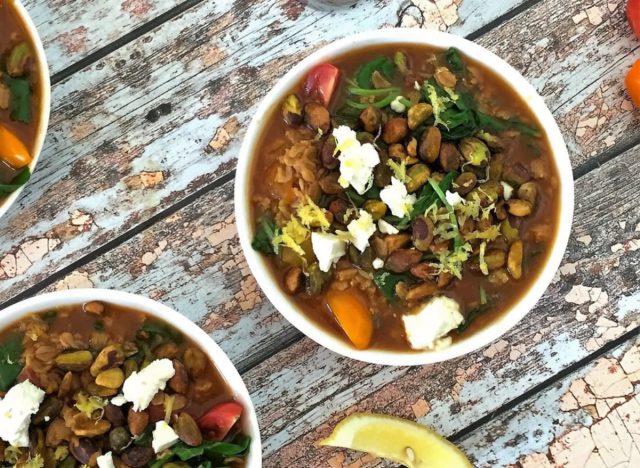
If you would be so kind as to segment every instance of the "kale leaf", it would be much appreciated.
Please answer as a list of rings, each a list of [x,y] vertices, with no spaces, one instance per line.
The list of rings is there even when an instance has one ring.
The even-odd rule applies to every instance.
[[[275,246],[273,244],[273,239],[279,235],[280,231],[273,217],[269,215],[265,215],[260,218],[256,234],[252,243],[252,246],[254,250],[261,252],[267,255],[273,255],[277,254]]]

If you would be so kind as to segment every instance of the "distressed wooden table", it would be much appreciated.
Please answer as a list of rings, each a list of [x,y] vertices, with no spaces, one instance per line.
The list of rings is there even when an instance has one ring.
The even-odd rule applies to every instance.
[[[84,287],[116,288],[149,296],[180,310],[213,336],[240,369],[253,396],[262,428],[265,466],[355,467],[388,466],[369,456],[313,447],[346,413],[363,410],[390,413],[429,424],[461,446],[479,467],[639,467],[640,459],[640,321],[640,124],[622,85],[622,77],[639,53],[625,20],[623,0],[360,0],[357,7],[329,13],[316,11],[293,0],[25,0],[47,49],[53,80],[52,118],[47,142],[36,174],[14,207],[0,222],[0,308],[35,294],[57,289]],[[396,25],[440,29],[471,38],[508,60],[537,87],[561,126],[570,151],[576,182],[576,215],[568,250],[555,280],[535,310],[500,340],[473,354],[444,364],[410,368],[383,367],[350,361],[317,346],[290,326],[265,299],[248,271],[236,235],[232,203],[234,168],[242,133],[261,97],[292,64],[327,42],[355,32]]]

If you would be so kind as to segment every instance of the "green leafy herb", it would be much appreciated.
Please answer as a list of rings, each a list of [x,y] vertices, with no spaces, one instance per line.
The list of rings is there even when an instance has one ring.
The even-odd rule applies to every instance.
[[[460,334],[467,330],[471,323],[480,315],[488,309],[487,305],[481,305],[469,311],[466,315],[464,321],[460,324],[456,330],[457,333]]]
[[[195,447],[191,447],[181,442],[177,444],[171,449],[172,453],[178,457],[182,461],[187,461],[197,457],[205,456],[210,459],[214,458],[218,456],[228,457],[241,455],[248,450],[250,443],[250,437],[242,435],[235,438],[233,442],[225,442],[205,441],[200,445]]]
[[[392,79],[394,70],[394,64],[388,57],[380,57],[369,62],[360,68],[356,75],[356,81],[360,88],[370,89],[373,88],[372,77],[373,73],[376,71],[380,72],[386,79]]]
[[[412,282],[411,277],[406,274],[395,274],[385,270],[378,270],[373,273],[373,278],[376,285],[390,303],[396,302],[397,298],[395,290],[396,285],[401,282]]]
[[[6,68],[8,73],[15,77],[25,75],[25,67],[28,60],[33,58],[33,53],[28,42],[23,41],[13,47],[6,62]]]
[[[15,78],[5,75],[4,80],[10,91],[10,117],[12,120],[21,122],[27,124],[31,123],[31,91],[30,84],[27,78]]]
[[[8,184],[4,184],[0,183],[0,196],[6,195],[11,193],[26,184],[31,176],[30,168],[26,168],[21,172]]]
[[[48,311],[44,313],[41,316],[42,319],[47,322],[52,322],[57,316],[57,312],[55,311]]]
[[[182,334],[168,326],[160,322],[154,321],[149,321],[142,324],[141,330],[153,335],[157,335],[177,341],[182,341]]]
[[[430,184],[425,184],[412,208],[410,214],[401,220],[384,218],[397,228],[403,230],[407,228],[416,217],[426,212],[432,205],[440,200],[438,195]],[[438,185],[443,193],[449,190],[457,174],[457,173],[453,171],[446,174],[445,176]]]
[[[16,333],[11,333],[0,347],[0,390],[6,391],[10,388],[21,371],[23,367],[21,363],[22,343],[22,334]]]
[[[379,108],[383,108],[391,104],[398,94],[393,93],[388,95],[388,96],[381,100],[370,103],[364,103],[356,102],[352,100],[347,99],[345,103],[354,108],[363,110],[368,108],[370,106],[378,107]]]
[[[277,254],[277,248],[273,243],[273,239],[280,235],[280,228],[276,225],[275,220],[271,215],[264,215],[259,221],[258,228],[252,244],[253,249],[268,255],[273,255]]]
[[[150,468],[160,468],[164,466],[167,463],[174,457],[173,453],[169,453],[169,454],[157,459],[152,463],[150,464]]]
[[[366,200],[365,196],[359,194],[352,188],[348,188],[345,192],[346,196],[348,197],[352,204],[353,204],[358,207],[362,205]],[[366,196],[366,191],[365,194]]]
[[[139,446],[150,446],[152,441],[153,436],[152,434],[154,426],[153,424],[149,424],[141,434],[133,439],[134,445]]]
[[[374,184],[371,188],[364,193],[364,197],[367,199],[373,199],[380,200],[380,195],[381,189],[375,185]]]
[[[459,52],[456,48],[450,47],[446,54],[447,63],[452,71],[457,74],[462,74],[464,71],[464,65],[463,61]]]

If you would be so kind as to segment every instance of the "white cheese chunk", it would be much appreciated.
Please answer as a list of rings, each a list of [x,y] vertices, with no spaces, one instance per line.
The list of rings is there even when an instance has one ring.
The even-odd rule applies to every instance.
[[[369,245],[369,238],[375,233],[376,228],[371,214],[365,210],[360,210],[358,219],[355,219],[348,224],[347,228],[352,238],[353,245],[362,253]]]
[[[504,196],[504,200],[508,200],[512,197],[514,189],[512,186],[507,183],[501,180],[501,184],[503,188]]]
[[[460,306],[457,301],[445,296],[439,296],[432,299],[424,305],[418,313],[410,315],[405,315],[402,317],[405,329],[406,335],[410,345],[414,349],[441,349],[450,345],[451,341],[447,339],[447,334],[456,328],[464,321],[464,317],[460,311]]]
[[[97,457],[96,461],[98,466],[98,468],[115,468],[115,466],[112,455],[112,452],[107,452],[107,453],[98,457]]]
[[[346,252],[347,242],[338,235],[328,233],[312,232],[311,239],[313,251],[318,261],[320,270],[327,273],[331,268]]]
[[[462,197],[456,192],[454,192],[446,191],[446,192],[445,196],[448,203],[453,207],[465,203],[465,199]]]
[[[123,385],[123,396],[129,402],[133,403],[133,409],[136,411],[141,411],[146,409],[157,392],[164,389],[167,381],[173,377],[175,373],[172,361],[166,358],[152,361],[150,364],[139,372],[133,372],[125,381]]]
[[[406,106],[401,101],[405,99],[402,95],[398,95],[391,103],[390,106],[393,111],[397,113],[404,113],[406,110]]]
[[[392,225],[386,221],[382,219],[378,220],[378,229],[382,234],[386,234],[391,235],[400,233],[399,232],[399,230]]]
[[[176,433],[165,421],[160,421],[156,423],[155,428],[152,433],[152,446],[156,454],[161,452],[169,448],[175,444],[179,439],[178,435]]]
[[[414,89],[418,91],[421,91],[421,86],[419,82],[418,81],[414,81]]]
[[[37,412],[45,396],[45,392],[31,383],[30,381],[26,380],[21,383],[16,385],[11,388],[0,402],[0,438],[12,445],[18,447],[27,447],[29,444],[29,427],[31,420],[31,416]]]
[[[373,268],[375,269],[379,269],[383,268],[384,264],[384,260],[383,260],[380,258],[375,258],[372,263]]]
[[[111,404],[113,404],[115,406],[122,406],[127,403],[127,399],[125,398],[123,394],[119,394],[117,395],[111,399]]]
[[[401,181],[394,177],[392,177],[391,184],[380,191],[380,199],[388,206],[394,216],[401,218],[409,214],[416,200],[416,196],[412,194],[408,194],[406,187]]]
[[[341,126],[333,130],[333,135],[336,140],[336,153],[341,153],[337,156],[340,162],[340,176],[338,181],[341,186],[345,188],[351,186],[361,195],[365,193],[371,185],[373,178],[373,170],[380,161],[378,153],[374,146],[370,143],[362,144],[356,139],[356,132],[352,130],[347,126]]]

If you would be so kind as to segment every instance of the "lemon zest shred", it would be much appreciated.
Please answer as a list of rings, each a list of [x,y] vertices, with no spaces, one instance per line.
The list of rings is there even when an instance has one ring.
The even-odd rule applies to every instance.
[[[292,216],[288,223],[282,228],[281,234],[275,237],[272,242],[274,247],[278,248],[281,245],[288,247],[303,258],[305,257],[305,253],[300,245],[307,239],[310,234],[308,229],[304,226],[296,216]]]
[[[308,195],[306,204],[298,208],[297,215],[303,225],[309,228],[313,226],[318,227],[325,231],[329,228],[331,224],[327,218],[325,211],[316,204],[313,201]]]

